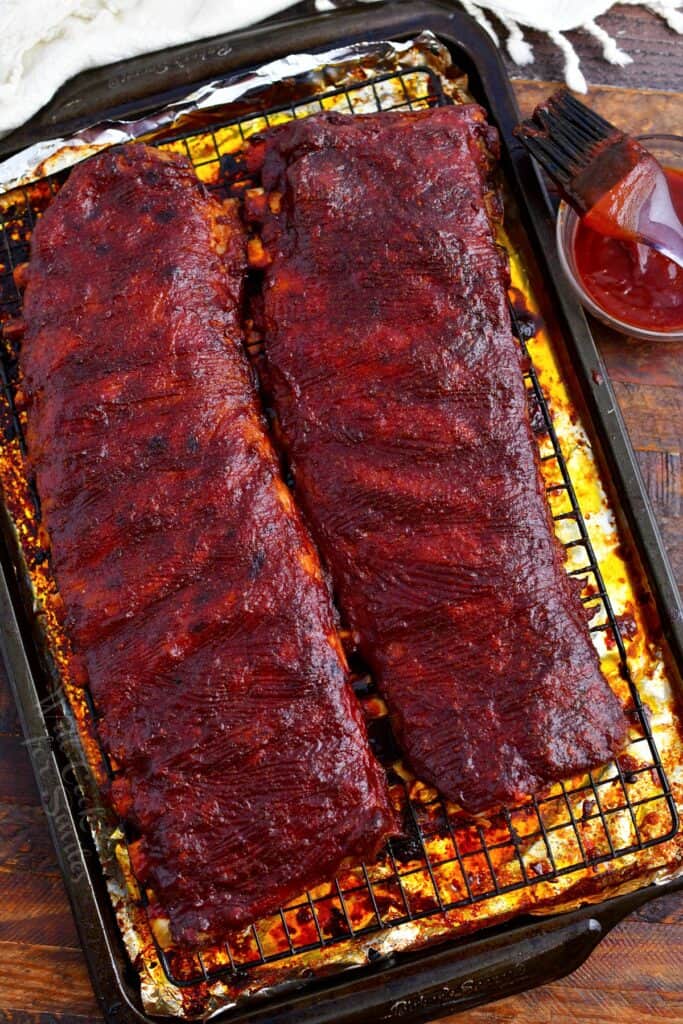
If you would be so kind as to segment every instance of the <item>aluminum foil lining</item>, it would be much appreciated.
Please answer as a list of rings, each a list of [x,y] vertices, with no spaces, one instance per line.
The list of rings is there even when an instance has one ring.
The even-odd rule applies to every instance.
[[[197,88],[185,97],[143,117],[132,120],[106,120],[98,122],[71,135],[40,141],[0,163],[0,194],[66,169],[104,149],[135,140],[157,141],[196,124],[204,126],[219,120],[223,123],[230,118],[233,108],[237,116],[247,100],[256,110],[269,104],[264,101],[271,87],[291,83],[299,96],[303,86],[313,95],[342,84],[361,68],[375,75],[420,64],[438,64],[441,69],[450,63],[450,55],[431,32],[423,32],[416,39],[404,42],[386,41],[356,43],[321,54],[305,53],[290,55],[249,71],[240,71]]]

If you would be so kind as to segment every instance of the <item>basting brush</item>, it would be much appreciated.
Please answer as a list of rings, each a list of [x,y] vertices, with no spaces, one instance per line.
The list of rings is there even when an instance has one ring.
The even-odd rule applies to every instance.
[[[564,198],[579,214],[588,226],[604,235],[649,245],[683,268],[683,227],[674,208],[666,176],[660,164],[645,148],[578,100],[565,89],[560,89],[535,109],[531,118],[521,123],[514,132],[558,186]]]

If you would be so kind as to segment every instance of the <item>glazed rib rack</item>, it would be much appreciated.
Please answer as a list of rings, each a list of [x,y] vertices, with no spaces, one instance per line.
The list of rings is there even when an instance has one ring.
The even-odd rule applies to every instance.
[[[195,955],[156,946],[156,953],[170,982],[185,988],[220,978],[244,976],[250,968],[336,944],[355,936],[371,936],[406,923],[437,916],[611,861],[669,840],[677,831],[676,809],[643,703],[631,680],[624,639],[601,573],[539,378],[529,358],[525,380],[543,463],[553,466],[548,491],[556,520],[573,524],[571,575],[581,581],[583,601],[591,611],[590,631],[618,654],[621,675],[629,684],[632,698],[630,760],[633,770],[622,763],[586,776],[573,788],[563,782],[546,796],[478,822],[462,817],[429,787],[404,778],[383,705],[362,665],[358,667],[356,689],[367,714],[371,740],[386,768],[393,792],[404,808],[405,838],[393,841],[376,862],[343,872],[331,885],[319,887],[219,948]],[[270,125],[330,108],[352,113],[418,108],[447,102],[436,75],[427,68],[376,76],[349,88],[331,90],[311,100],[252,113],[240,119],[164,140],[163,146],[188,155],[200,177],[219,192],[226,190],[228,173],[234,190],[235,154],[246,138]],[[5,252],[0,252],[0,320],[9,321],[21,315],[21,296],[13,279],[14,268],[28,259],[28,240],[36,217],[59,188],[61,180],[45,180],[22,191],[20,200],[5,208],[1,227]],[[1,375],[4,398],[0,410],[5,438],[23,444],[20,417],[14,403],[16,379],[16,344],[11,326],[4,333]],[[524,351],[534,329],[513,310],[513,325]],[[100,750],[107,771],[113,771]]]

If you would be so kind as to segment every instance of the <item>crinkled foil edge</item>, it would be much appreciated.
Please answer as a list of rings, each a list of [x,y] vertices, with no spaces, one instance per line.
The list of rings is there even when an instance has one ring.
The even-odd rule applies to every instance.
[[[258,68],[237,72],[194,89],[187,96],[141,118],[132,120],[104,120],[82,129],[69,136],[43,140],[0,162],[0,194],[64,170],[106,148],[136,140],[154,141],[181,129],[201,112],[211,117],[230,116],[230,108],[239,101],[254,97],[254,102],[268,86],[305,77],[317,85],[317,93],[339,84],[360,66],[375,73],[432,61],[436,57],[440,71],[450,60],[448,53],[431,32],[425,31],[413,40],[364,42],[349,45],[320,54],[299,53],[275,60]]]

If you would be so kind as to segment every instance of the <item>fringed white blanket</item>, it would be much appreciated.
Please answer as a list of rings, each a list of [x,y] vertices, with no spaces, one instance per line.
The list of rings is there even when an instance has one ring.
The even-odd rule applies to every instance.
[[[567,85],[573,90],[585,93],[587,89],[586,81],[581,71],[579,57],[571,43],[563,33],[575,29],[583,29],[600,43],[604,59],[615,65],[624,66],[632,62],[632,57],[617,46],[616,40],[594,21],[614,4],[603,0],[515,0],[461,0],[462,5],[487,31],[499,46],[498,35],[486,15],[487,11],[495,14],[507,31],[506,48],[513,61],[519,65],[531,64],[534,60],[532,48],[524,38],[522,27],[537,29],[547,34],[562,52],[564,60],[564,74]],[[679,10],[681,3],[677,0],[655,0],[642,4],[640,0],[619,0],[630,5],[640,5],[663,18],[674,32],[683,33],[683,15]]]
[[[61,84],[82,70],[156,50],[238,29],[286,8],[292,0],[0,0],[0,135],[23,123],[52,97]],[[533,27],[547,33],[564,54],[565,77],[571,88],[582,92],[586,87],[578,56],[563,32],[582,27],[600,42],[606,60],[622,66],[632,60],[594,20],[613,4],[605,0],[462,0],[462,6],[500,43],[486,12],[495,13],[507,31],[505,44],[512,59],[520,65],[533,62],[533,53],[523,34],[523,28]],[[664,18],[675,32],[683,33],[683,14],[679,13],[680,0],[652,0],[644,6]],[[316,0],[320,10],[335,7],[335,0]],[[621,0],[633,4],[639,0]]]

